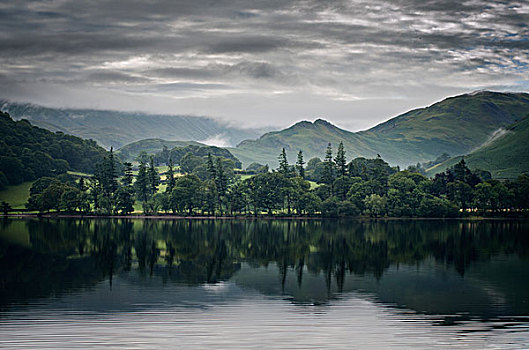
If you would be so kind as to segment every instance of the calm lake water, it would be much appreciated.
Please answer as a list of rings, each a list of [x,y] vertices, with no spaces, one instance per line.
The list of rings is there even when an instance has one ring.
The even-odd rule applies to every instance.
[[[371,349],[403,348],[514,349],[529,348],[529,221],[326,221],[220,220],[8,219],[0,222],[0,348],[14,349],[101,348],[147,349],[174,348],[293,348]]]

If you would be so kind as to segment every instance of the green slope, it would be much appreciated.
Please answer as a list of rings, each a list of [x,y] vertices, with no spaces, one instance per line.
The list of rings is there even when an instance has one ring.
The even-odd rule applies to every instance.
[[[107,151],[98,145],[92,140],[84,140],[78,137],[59,132],[55,133],[35,126],[26,120],[14,121],[9,115],[0,111],[0,182],[6,182],[11,185],[16,185],[26,181],[31,181],[44,176],[52,176],[64,173],[69,170],[82,172],[93,173],[95,169],[95,164],[107,155]]]
[[[375,134],[379,138],[401,141],[405,147],[413,149],[418,153],[434,154],[438,157],[440,147],[444,152],[454,155],[465,154],[487,141],[494,132],[501,127],[505,127],[522,118],[529,112],[529,94],[513,93],[500,93],[484,91],[479,93],[467,94],[449,98],[426,108],[411,111],[378,125],[362,134],[371,136]]]
[[[522,173],[529,173],[529,116],[528,116],[508,127],[503,135],[496,138],[470,153],[464,157],[466,163],[469,168],[474,169],[481,169],[490,171],[493,177],[498,178],[515,178]],[[459,162],[463,157],[459,156],[450,159],[427,170],[427,174],[430,176],[443,171]]]
[[[88,139],[94,139],[101,145],[107,148],[113,147],[117,149],[129,143],[148,138],[158,138],[170,140],[193,140],[200,141],[212,138],[222,139],[229,144],[236,144],[245,139],[257,137],[270,129],[241,129],[228,126],[209,118],[203,117],[168,115],[158,115],[138,113],[85,109],[66,109],[48,108],[31,104],[12,102],[0,99],[1,110],[8,112],[16,121],[23,118],[30,120],[32,124],[53,131],[59,131]]]
[[[10,204],[13,209],[21,209],[25,208],[25,204],[30,196],[30,189],[34,181],[27,181],[29,182],[24,182],[18,185],[8,186],[4,189],[0,191],[0,201],[5,201]]]
[[[391,119],[368,130],[355,133],[343,130],[323,120],[318,120],[313,123],[307,122],[300,122],[285,130],[268,133],[256,140],[244,141],[230,151],[247,165],[253,160],[273,167],[277,166],[277,156],[284,146],[292,163],[295,159],[295,155],[300,149],[304,152],[306,160],[313,156],[323,157],[328,141],[336,147],[339,142],[343,142],[349,158],[360,156],[373,157],[379,154],[391,164],[405,166],[434,159],[445,152],[454,155],[466,154],[482,144],[498,129],[509,125],[529,113],[529,94],[517,93],[480,92],[448,98],[429,107],[411,111]]]
[[[201,146],[205,146],[204,144],[194,141],[169,141],[157,138],[151,139],[146,139],[130,143],[118,149],[116,153],[118,154],[121,160],[126,161],[132,161],[136,159],[138,155],[142,152],[146,152],[148,154],[155,154],[162,151],[164,146],[170,150],[176,147],[185,147],[191,145]]]
[[[318,119],[313,123],[307,121],[303,121],[281,131],[267,133],[257,140],[247,140],[242,142],[235,148],[228,149],[246,166],[252,162],[257,162],[263,164],[269,164],[272,168],[277,166],[277,158],[282,148],[285,148],[288,157],[291,163],[295,162],[297,151],[302,150],[306,161],[313,157],[323,157],[328,143],[330,142],[336,146],[339,142],[343,141],[349,156],[354,155],[358,156],[363,155],[371,156],[376,156],[376,152],[366,144],[364,138],[355,133],[350,132],[339,128],[322,119]]]

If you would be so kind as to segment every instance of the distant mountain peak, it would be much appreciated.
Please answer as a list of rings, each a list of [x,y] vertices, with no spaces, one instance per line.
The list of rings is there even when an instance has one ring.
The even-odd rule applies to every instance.
[[[493,92],[488,90],[480,89],[481,90],[476,90],[469,93],[466,95],[472,96],[488,94],[495,93]]]
[[[328,126],[334,126],[333,124],[324,119],[319,118],[315,120],[313,124],[315,125]]]
[[[313,122],[305,120],[297,122],[290,127],[292,127],[296,128],[297,127],[301,127],[320,126],[334,126],[333,124],[328,121],[324,119],[318,118]]]
[[[495,91],[483,89],[479,89],[481,90],[477,90],[464,94],[451,97],[447,98],[450,99],[463,97],[467,97],[471,98],[475,97],[479,98],[486,97],[502,97],[513,98],[516,96],[528,96],[529,94],[525,92],[517,92],[499,91]]]
[[[305,120],[301,121],[300,121],[292,125],[291,127],[295,128],[300,127],[308,127],[313,125],[312,122]]]

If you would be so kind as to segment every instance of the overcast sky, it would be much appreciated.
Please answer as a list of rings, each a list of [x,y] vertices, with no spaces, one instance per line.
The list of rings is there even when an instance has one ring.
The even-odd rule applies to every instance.
[[[361,130],[413,108],[431,104],[445,97],[479,89],[529,91],[529,1],[429,1],[425,0],[307,1],[212,0],[166,1],[129,0],[125,1],[92,1],[62,0],[40,1],[7,0],[0,2],[0,71],[1,97],[51,106],[128,110],[174,114],[206,115],[244,126],[285,126],[302,119],[324,118],[350,130]]]

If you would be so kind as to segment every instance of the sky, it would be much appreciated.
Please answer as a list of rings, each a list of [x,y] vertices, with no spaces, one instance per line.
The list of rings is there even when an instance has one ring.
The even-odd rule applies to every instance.
[[[502,91],[529,91],[529,1],[519,1],[337,0],[331,1],[245,0],[149,0],[106,1],[100,0],[50,0],[38,1],[8,0],[0,2],[0,71],[1,97],[53,107],[108,109],[154,113],[209,116],[239,127],[287,126],[297,121],[323,118],[352,131],[362,130],[411,109],[430,105],[446,97],[483,89]]]

